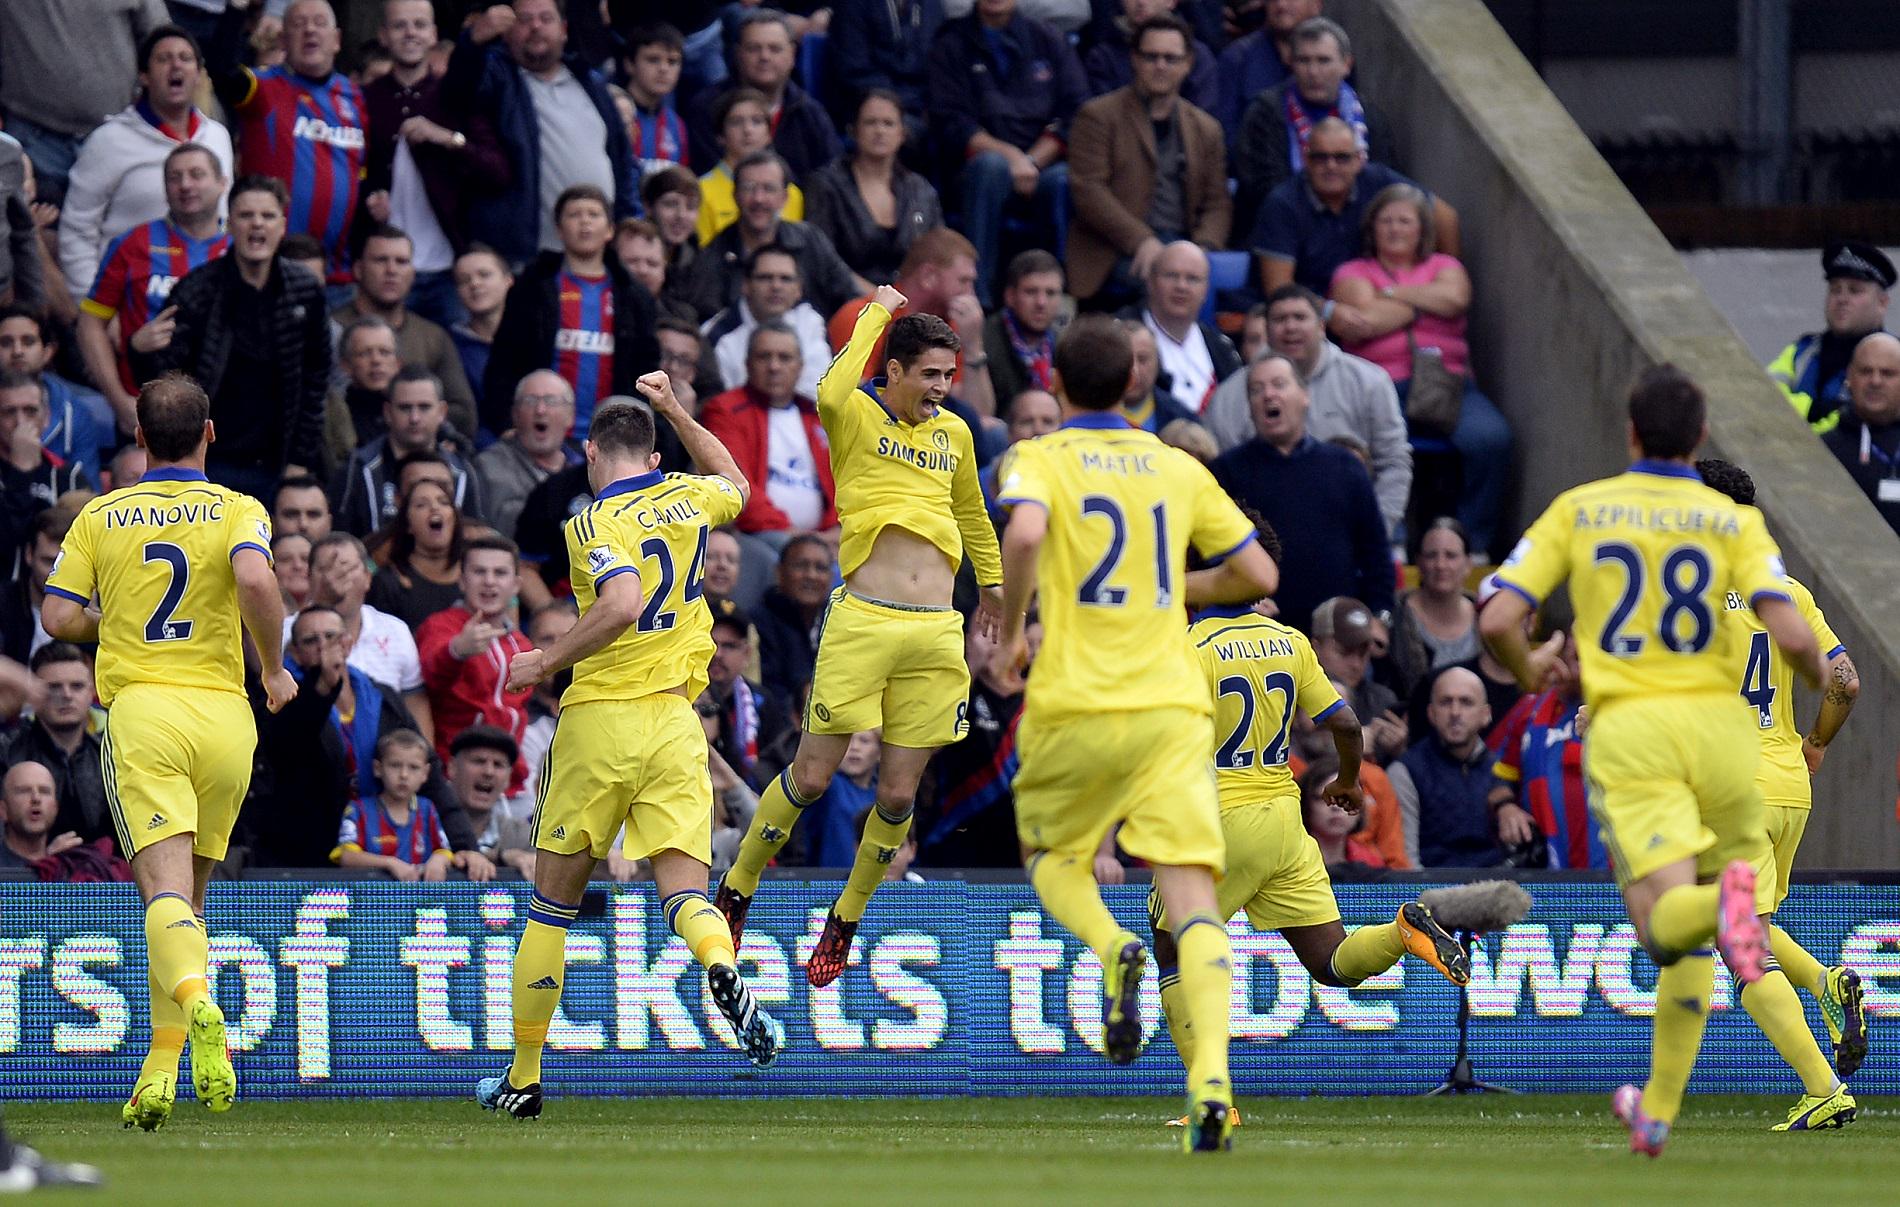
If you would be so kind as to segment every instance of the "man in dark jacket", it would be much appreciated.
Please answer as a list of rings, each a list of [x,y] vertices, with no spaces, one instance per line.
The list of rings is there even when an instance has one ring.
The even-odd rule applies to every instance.
[[[781,550],[776,584],[764,593],[754,623],[759,639],[761,684],[790,707],[797,708],[812,677],[816,654],[816,631],[835,582],[835,562],[830,544],[816,534],[801,534],[788,541]]]
[[[5,748],[4,765],[9,768],[26,760],[42,764],[52,773],[58,810],[52,834],[76,833],[83,843],[115,836],[102,775],[100,739],[88,729],[95,689],[92,669],[78,646],[56,640],[41,647],[31,658],[30,670],[47,693],[32,722],[15,733]]]
[[[789,18],[782,12],[764,7],[747,10],[739,20],[734,59],[736,75],[727,86],[752,87],[766,95],[773,129],[772,147],[787,161],[795,178],[801,178],[837,157],[843,151],[835,126],[822,105],[790,79],[796,62],[797,46]],[[696,172],[709,172],[720,157],[711,111],[722,88],[704,90],[694,108],[695,119],[689,143]]]
[[[993,300],[1005,207],[1015,198],[1031,199],[1036,220],[1045,228],[1036,243],[1062,253],[1062,235],[1068,225],[1065,154],[1068,124],[1088,95],[1082,68],[1065,37],[1052,27],[1016,14],[1016,0],[979,0],[971,15],[945,23],[932,46],[929,74],[929,111],[945,178],[958,177],[963,230],[978,250],[978,297],[988,305]]]
[[[406,366],[393,381],[384,408],[384,433],[359,447],[337,476],[332,492],[336,505],[335,526],[365,538],[395,518],[399,500],[398,479],[401,465],[412,455],[423,454],[441,457],[452,477],[452,499],[458,513],[478,520],[485,515],[480,482],[465,454],[467,442],[446,420],[447,409],[439,381],[424,368]]]
[[[567,25],[557,0],[514,0],[512,8],[496,5],[480,12],[458,38],[442,86],[451,113],[484,115],[490,120],[512,166],[512,185],[500,194],[468,197],[464,234],[494,248],[513,265],[523,264],[538,250],[551,251],[560,245],[552,214],[556,199],[572,185],[592,184],[610,200],[612,219],[637,216],[640,211],[631,143],[602,77],[580,55],[567,51]],[[562,130],[564,138],[543,142],[542,130]]]
[[[828,47],[828,71],[834,86],[833,95],[826,98],[837,121],[847,123],[854,115],[858,98],[871,88],[887,88],[901,97],[910,145],[921,146],[925,128],[927,73],[930,48],[944,17],[942,0],[840,0],[833,4]]]
[[[1399,800],[1409,858],[1420,868],[1496,866],[1504,860],[1504,845],[1530,841],[1535,831],[1527,813],[1506,802],[1494,813],[1488,801],[1494,760],[1481,738],[1492,717],[1483,686],[1472,672],[1453,667],[1442,672],[1434,682],[1430,707],[1431,735],[1412,746],[1387,768],[1393,789]]]
[[[807,223],[782,219],[790,170],[781,156],[768,149],[746,156],[732,168],[740,215],[697,254],[682,280],[668,291],[693,310],[703,323],[739,300],[746,262],[759,248],[775,243],[794,256],[800,266],[805,296],[822,315],[829,315],[852,298],[871,292],[872,287],[845,264],[826,233]]]
[[[175,370],[190,374],[208,393],[218,438],[209,455],[206,472],[213,481],[265,499],[278,476],[309,472],[323,466],[323,421],[332,360],[327,309],[322,286],[308,271],[277,256],[286,231],[288,196],[283,184],[272,177],[246,176],[237,182],[230,197],[230,253],[189,273],[175,286],[165,311],[141,328],[132,341],[133,365],[141,382]]]
[[[613,231],[608,197],[593,185],[581,184],[564,190],[553,207],[563,251],[538,255],[518,276],[510,288],[485,373],[482,425],[497,434],[508,428],[514,390],[522,378],[536,369],[553,369],[574,389],[576,439],[585,438],[594,408],[612,395],[636,396],[635,381],[659,366],[656,301],[608,250]]]
[[[275,715],[258,708],[259,750],[263,772],[240,817],[241,830],[249,837],[256,865],[283,867],[329,867],[342,815],[351,799],[372,797],[378,791],[371,767],[375,745],[382,735],[400,728],[421,732],[396,691],[347,666],[348,637],[340,616],[328,605],[314,604],[303,609],[293,622],[286,656],[302,686],[297,698]],[[492,879],[495,865],[476,850],[477,838],[457,797],[432,757],[429,777],[420,791],[435,803],[459,868],[474,880]]]
[[[0,559],[10,562],[29,536],[34,519],[68,490],[92,487],[93,482],[83,466],[63,462],[39,443],[46,411],[44,386],[36,375],[0,369]]]

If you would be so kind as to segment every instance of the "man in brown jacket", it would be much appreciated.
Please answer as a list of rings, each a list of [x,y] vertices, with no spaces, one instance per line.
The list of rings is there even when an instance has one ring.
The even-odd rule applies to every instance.
[[[1167,243],[1184,238],[1210,248],[1224,245],[1232,220],[1222,128],[1211,115],[1182,99],[1180,91],[1193,63],[1191,35],[1185,23],[1171,14],[1141,22],[1132,39],[1134,83],[1086,103],[1078,112],[1070,130],[1069,156],[1074,220],[1066,249],[1070,289],[1078,299],[1098,298],[1097,306],[1114,306],[1135,298],[1155,259]]]

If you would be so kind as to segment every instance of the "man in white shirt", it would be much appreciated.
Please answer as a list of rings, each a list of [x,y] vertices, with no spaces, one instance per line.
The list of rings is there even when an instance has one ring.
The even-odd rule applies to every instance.
[[[1170,395],[1193,416],[1201,415],[1220,380],[1242,366],[1238,354],[1228,339],[1211,325],[1198,321],[1210,284],[1210,266],[1205,252],[1193,242],[1179,241],[1169,244],[1156,256],[1147,276],[1147,299],[1139,317],[1156,337],[1161,366],[1168,378]]]
[[[311,559],[312,600],[335,608],[352,640],[347,664],[399,692],[425,738],[433,744],[433,718],[422,675],[418,651],[412,633],[401,620],[364,603],[371,582],[369,553],[360,539],[346,532],[332,532],[315,543]],[[286,641],[295,616],[285,616]]]
[[[723,389],[731,389],[746,383],[748,354],[751,332],[762,322],[781,321],[797,335],[803,362],[796,384],[797,394],[815,398],[818,380],[831,358],[825,320],[803,297],[802,281],[796,258],[783,246],[772,242],[758,249],[747,259],[740,300],[703,324],[702,332],[713,347]]]

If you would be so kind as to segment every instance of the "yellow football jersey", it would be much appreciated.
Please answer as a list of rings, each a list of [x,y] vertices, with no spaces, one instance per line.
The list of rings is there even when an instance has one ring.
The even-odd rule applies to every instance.
[[[86,605],[97,595],[101,612],[96,677],[100,700],[109,707],[120,689],[133,682],[243,693],[242,625],[231,560],[240,549],[255,549],[270,559],[271,528],[264,506],[251,496],[208,482],[200,472],[182,469],[156,469],[133,486],[94,499],[82,509],[65,539],[46,585],[47,591]]]
[[[1204,611],[1188,631],[1213,697],[1217,745],[1214,758],[1221,808],[1271,801],[1298,792],[1288,764],[1292,720],[1296,709],[1321,722],[1343,705],[1303,633],[1250,611],[1217,608]]]
[[[1734,690],[1731,651],[1745,640],[1737,626],[1718,624],[1729,592],[1752,604],[1764,597],[1789,599],[1780,553],[1757,509],[1736,504],[1703,484],[1692,468],[1664,462],[1638,461],[1627,473],[1574,488],[1559,496],[1529,530],[1495,576],[1498,583],[1537,604],[1563,582],[1569,585],[1586,702],[1594,705],[1616,697]]]
[[[846,347],[836,356],[817,385],[818,412],[828,440],[841,527],[840,570],[847,578],[868,558],[879,533],[887,526],[898,526],[935,545],[955,569],[967,553],[981,587],[1002,583],[1000,550],[983,499],[971,432],[961,419],[942,407],[929,419],[911,426],[898,420],[879,396],[882,377],[860,386],[866,362],[892,316],[881,304],[869,303],[861,311]]]
[[[1254,528],[1201,463],[1112,413],[1073,417],[1055,432],[1011,447],[999,471],[999,501],[1007,506],[1038,505],[1049,514],[1048,531],[1038,556],[1038,605],[1045,636],[1032,668],[1025,708],[1041,717],[1174,707],[1211,711],[1210,693],[1188,640],[1184,596],[1188,544],[1215,563],[1255,539]]]
[[[640,616],[615,641],[575,665],[573,682],[563,696],[563,705],[599,700],[631,700],[685,685],[690,698],[703,690],[713,648],[710,612],[703,600],[704,563],[709,529],[734,520],[743,506],[739,491],[723,477],[652,472],[610,483],[590,507],[568,520],[565,527],[574,592],[583,615],[596,601],[601,584],[621,573],[637,573],[644,597]]]
[[[1794,669],[1772,640],[1758,617],[1738,593],[1727,596],[1728,621],[1739,626],[1746,635],[1745,642],[1731,652],[1737,659],[1730,671],[1761,729],[1762,759],[1756,774],[1766,804],[1802,808],[1812,807],[1811,781],[1802,752],[1802,734],[1793,717]],[[1814,634],[1825,661],[1844,651],[1844,646],[1832,630],[1809,590],[1796,579],[1787,576],[1782,583]]]

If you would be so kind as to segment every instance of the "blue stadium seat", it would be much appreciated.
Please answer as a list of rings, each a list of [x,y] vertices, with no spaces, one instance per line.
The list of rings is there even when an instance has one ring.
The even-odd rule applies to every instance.
[[[1210,268],[1209,286],[1200,317],[1202,322],[1213,323],[1217,308],[1217,294],[1222,290],[1232,290],[1244,288],[1247,283],[1251,258],[1246,252],[1230,251],[1209,252]]]

